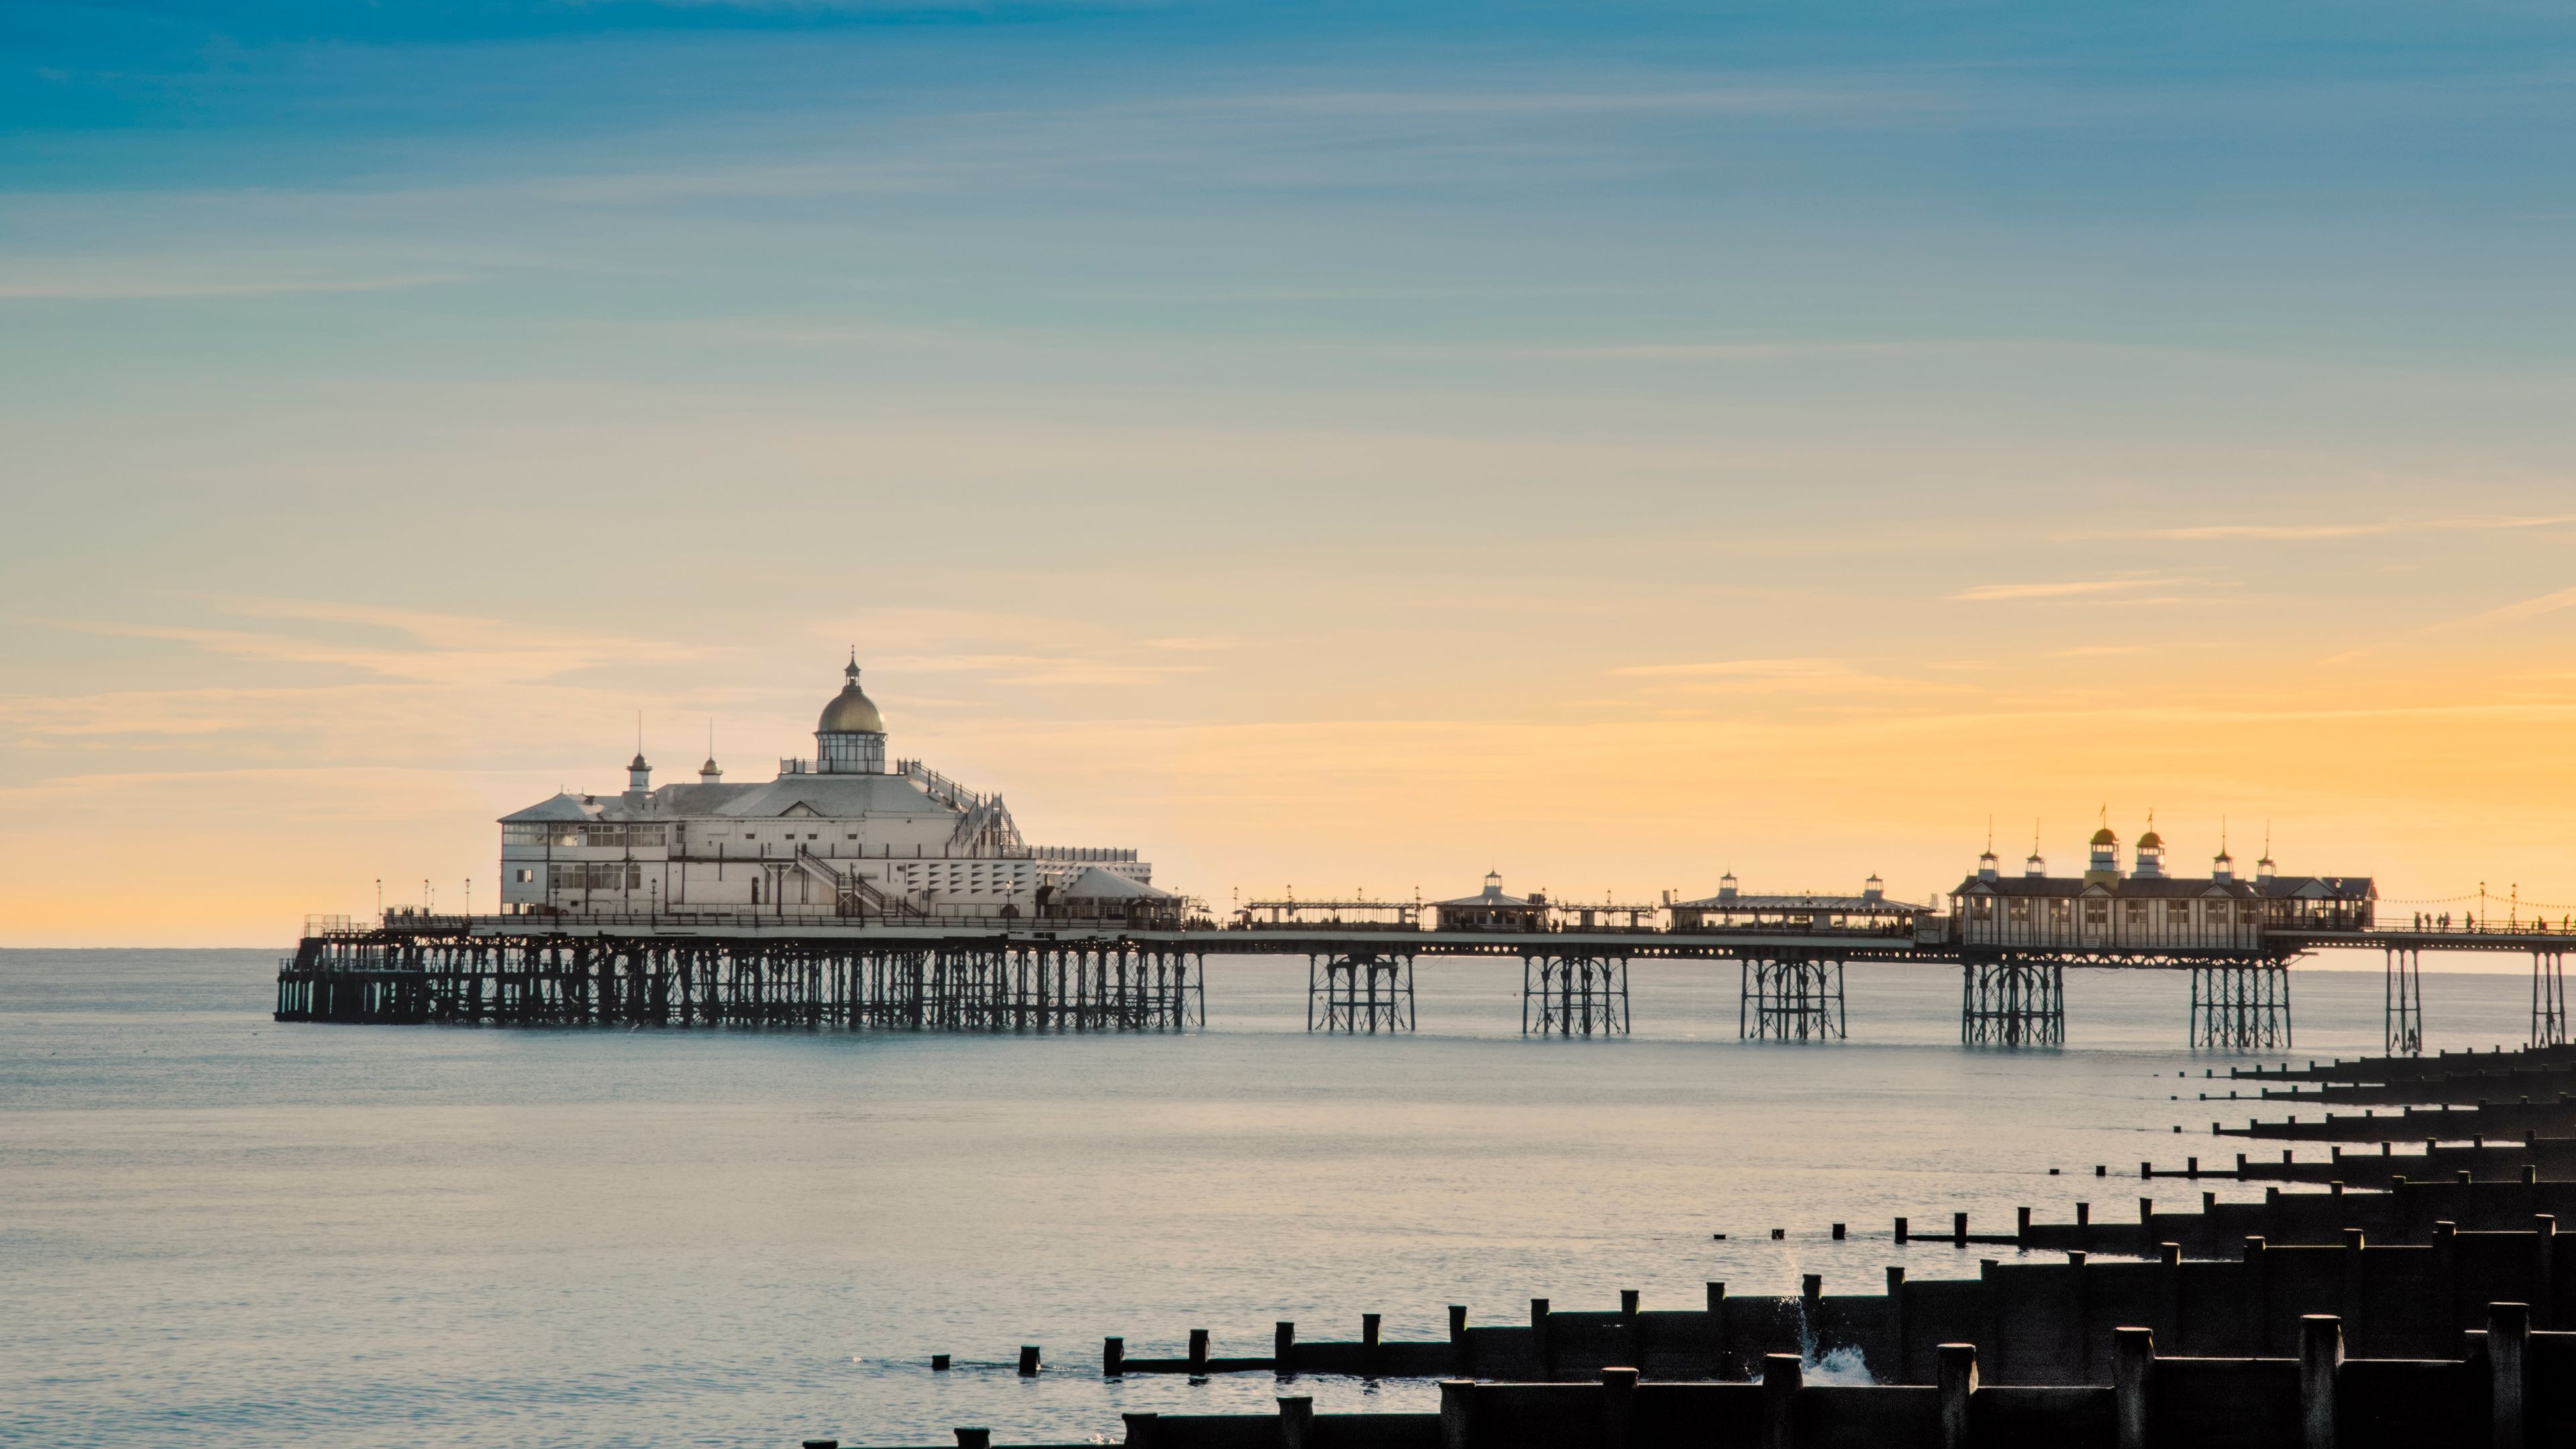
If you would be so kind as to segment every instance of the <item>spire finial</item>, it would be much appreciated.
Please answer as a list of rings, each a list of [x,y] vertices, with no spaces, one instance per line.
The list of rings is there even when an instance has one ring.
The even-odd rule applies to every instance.
[[[855,659],[855,645],[851,646],[849,661],[845,669],[845,675],[850,684],[856,686],[860,676],[860,671]]]
[[[1990,855],[1993,853],[1993,817],[1990,812],[1986,837],[1986,853]]]

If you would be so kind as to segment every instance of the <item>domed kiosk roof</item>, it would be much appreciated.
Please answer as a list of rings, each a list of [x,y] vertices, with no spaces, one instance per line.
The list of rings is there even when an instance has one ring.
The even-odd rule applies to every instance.
[[[847,681],[843,689],[826,707],[820,717],[816,733],[885,733],[885,726],[878,708],[860,688],[858,667],[854,658],[844,671]]]
[[[2091,845],[2117,844],[2116,834],[2106,826],[2098,830],[2091,838]]]

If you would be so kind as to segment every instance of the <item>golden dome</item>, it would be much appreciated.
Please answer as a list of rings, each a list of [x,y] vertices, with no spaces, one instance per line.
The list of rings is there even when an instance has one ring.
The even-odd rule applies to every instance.
[[[854,658],[845,670],[846,681],[844,689],[824,708],[817,727],[817,733],[885,733],[885,726],[878,708],[860,688],[858,667]]]
[[[2140,837],[2136,843],[2139,849],[2163,849],[2163,843],[2159,834],[2151,829]]]
[[[2097,831],[2091,838],[2091,845],[2116,845],[2117,837],[2112,830],[2105,826]]]

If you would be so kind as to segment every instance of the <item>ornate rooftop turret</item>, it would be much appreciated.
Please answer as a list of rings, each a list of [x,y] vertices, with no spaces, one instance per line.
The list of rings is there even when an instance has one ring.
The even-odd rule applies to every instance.
[[[2152,809],[2148,818],[2148,830],[2137,839],[2135,875],[2141,879],[2158,879],[2164,876],[2164,844],[2159,833],[2154,829]]]
[[[886,730],[880,711],[859,686],[860,672],[853,649],[842,691],[823,709],[815,734],[817,742],[816,768],[823,774],[884,774]]]

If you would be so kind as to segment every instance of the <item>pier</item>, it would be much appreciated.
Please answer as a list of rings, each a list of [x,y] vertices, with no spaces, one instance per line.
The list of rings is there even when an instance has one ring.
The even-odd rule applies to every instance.
[[[1541,917],[1522,930],[1287,920],[1229,924],[1136,912],[1139,926],[1119,917],[888,919],[782,912],[455,916],[390,912],[372,923],[317,917],[277,977],[277,1020],[506,1025],[783,1025],[965,1031],[1179,1029],[1204,1025],[1209,958],[1272,954],[1308,959],[1309,1030],[1367,1035],[1417,1029],[1415,976],[1422,963],[1490,958],[1518,962],[1525,1035],[1614,1038],[1630,1031],[1630,974],[1637,969],[1734,968],[1739,978],[1739,1036],[1746,1041],[1830,1042],[1850,1033],[1843,969],[1854,961],[1960,971],[1963,1044],[2042,1048],[2065,1043],[2065,972],[2075,968],[2186,972],[2192,982],[2187,1044],[2214,1052],[2270,1052],[2293,1045],[2288,965],[2330,951],[2380,952],[2395,976],[2427,948],[2525,954],[2535,962],[2530,1045],[2566,1043],[2556,977],[2576,935],[2500,931],[2286,927],[2261,931],[2239,947],[1987,947],[1965,939],[1960,919],[1916,909],[1901,925],[1778,921],[1585,927]],[[2392,1053],[2421,1052],[2420,987],[2389,1004]]]

